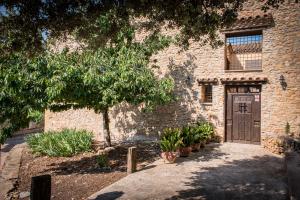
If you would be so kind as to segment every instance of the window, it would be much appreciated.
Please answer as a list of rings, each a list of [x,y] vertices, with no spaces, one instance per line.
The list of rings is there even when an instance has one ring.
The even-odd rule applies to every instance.
[[[261,91],[261,86],[227,86],[227,93],[260,93]]]
[[[226,38],[226,50],[225,48],[226,56],[226,70],[260,70],[262,66],[262,33],[260,32],[258,33],[247,34],[239,35],[227,35]]]
[[[212,103],[212,85],[203,85],[202,88],[202,98],[201,98],[203,103]]]

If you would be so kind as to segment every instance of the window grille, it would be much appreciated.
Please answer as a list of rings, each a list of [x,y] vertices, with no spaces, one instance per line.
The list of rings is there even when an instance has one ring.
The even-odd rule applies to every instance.
[[[212,103],[212,85],[203,85],[202,88],[203,86],[202,99],[204,103]]]
[[[262,34],[253,34],[251,35],[230,36],[226,37],[226,69],[229,70],[257,70],[261,69],[262,65]]]

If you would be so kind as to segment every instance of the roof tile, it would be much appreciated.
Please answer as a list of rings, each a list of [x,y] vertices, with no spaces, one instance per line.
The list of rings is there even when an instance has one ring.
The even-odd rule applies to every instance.
[[[254,17],[253,16],[245,17],[238,19],[231,25],[222,30],[224,31],[231,31],[238,30],[251,29],[264,28],[269,27],[274,25],[274,20],[271,14],[266,14],[264,15],[258,15]]]

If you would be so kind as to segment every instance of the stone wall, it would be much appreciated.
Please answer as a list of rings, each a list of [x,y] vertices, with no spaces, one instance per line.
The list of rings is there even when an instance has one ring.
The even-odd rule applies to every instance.
[[[47,131],[53,130],[54,131],[63,130],[61,129],[67,128],[81,130],[85,130],[90,131],[94,133],[94,139],[101,141],[104,141],[104,137],[102,133],[103,133],[102,115],[96,113],[92,110],[84,109],[73,110],[71,109],[66,111],[60,112],[51,112],[47,110],[45,112],[45,123],[44,130]]]
[[[201,103],[200,99],[201,93],[201,86],[198,86],[196,79],[205,78],[211,78],[268,77],[268,83],[263,85],[261,97],[262,105],[261,113],[262,117],[261,127],[262,137],[276,137],[285,132],[285,126],[287,122],[291,125],[291,132],[300,132],[300,11],[300,5],[291,3],[286,5],[281,6],[279,10],[271,10],[275,23],[274,27],[263,30],[262,70],[249,72],[225,72],[224,53],[224,47],[213,49],[209,46],[201,46],[197,43],[192,43],[189,50],[181,52],[179,47],[173,45],[154,56],[151,60],[161,67],[155,71],[159,77],[168,76],[174,78],[176,85],[175,90],[179,100],[166,106],[162,106],[158,108],[152,113],[143,113],[139,107],[135,107],[125,104],[120,105],[110,110],[112,139],[116,141],[131,139],[155,139],[164,127],[179,127],[189,122],[201,119],[205,119],[212,122],[215,126],[217,133],[224,138],[224,91],[224,85],[220,84],[213,86],[213,101],[211,104]],[[64,127],[68,127],[85,128],[93,131],[103,139],[102,132],[102,120],[100,116],[86,110],[68,111],[60,113],[54,113],[46,112],[45,121],[45,130],[58,129]],[[241,16],[255,16],[262,13],[254,2],[245,5],[245,9],[241,12]],[[283,75],[288,87],[284,90],[280,84],[279,79],[280,75]],[[169,34],[173,35],[177,31],[164,30]],[[142,31],[138,37],[143,38],[146,33]],[[187,84],[187,79],[188,75],[191,79],[191,84]],[[224,34],[220,34],[220,38],[225,38]]]

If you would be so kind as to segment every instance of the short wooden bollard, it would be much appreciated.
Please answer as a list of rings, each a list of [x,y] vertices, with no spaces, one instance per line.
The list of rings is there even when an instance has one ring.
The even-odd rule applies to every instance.
[[[51,198],[51,176],[49,175],[40,175],[42,176],[38,176],[32,177],[31,183],[31,187],[30,200],[50,200]]]
[[[128,150],[127,159],[127,172],[128,174],[133,173],[136,171],[137,159],[137,154],[136,149],[138,148],[134,147],[130,147]]]

